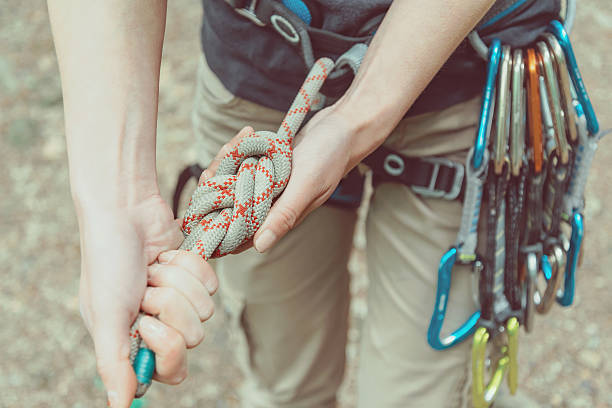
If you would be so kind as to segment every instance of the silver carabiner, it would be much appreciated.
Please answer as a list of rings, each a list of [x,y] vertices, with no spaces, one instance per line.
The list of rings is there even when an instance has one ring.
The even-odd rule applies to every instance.
[[[507,150],[508,136],[510,128],[510,79],[512,59],[510,46],[503,46],[499,70],[498,86],[497,91],[497,100],[495,110],[496,133],[493,142],[493,155],[492,159],[494,164],[494,170],[496,175],[500,175],[507,160]]]
[[[524,86],[525,72],[525,68],[523,54],[519,48],[513,51],[512,72],[512,98],[511,121],[510,158],[512,175],[518,178],[524,158],[526,115],[526,94]]]
[[[567,164],[569,160],[569,148],[561,106],[559,85],[552,58],[546,43],[541,41],[536,44],[541,58],[544,77],[547,87],[548,97],[548,101],[552,109],[553,123],[558,151],[559,158],[562,164]]]
[[[552,54],[561,93],[561,99],[562,111],[565,121],[567,135],[571,143],[575,145],[577,142],[577,135],[576,116],[573,102],[570,77],[564,53],[556,37],[550,33],[542,34]]]

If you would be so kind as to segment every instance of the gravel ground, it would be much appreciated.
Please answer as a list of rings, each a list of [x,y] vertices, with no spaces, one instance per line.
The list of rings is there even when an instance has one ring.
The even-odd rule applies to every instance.
[[[24,2],[0,0],[0,181],[0,263],[3,267],[0,289],[0,309],[3,323],[0,327],[0,407],[82,407],[105,406],[104,392],[96,377],[92,345],[78,314],[79,238],[69,191],[63,130],[62,98],[45,3],[40,0]],[[586,254],[580,272],[575,307],[568,309],[554,308],[547,319],[537,319],[537,330],[521,342],[521,388],[544,407],[612,407],[612,365],[606,358],[612,351],[612,300],[607,289],[612,280],[604,265],[612,264],[612,214],[604,211],[604,203],[612,201],[612,190],[607,179],[604,166],[612,161],[612,141],[604,140],[596,157],[588,187]],[[182,166],[192,161],[195,153],[187,148],[192,138],[189,121],[195,69],[199,52],[198,31],[201,8],[198,1],[177,0],[170,3],[161,78],[158,161],[162,191],[169,198],[175,175]],[[232,342],[223,311],[219,311],[208,326],[208,338],[202,346],[190,353],[190,377],[179,387],[154,386],[142,405],[153,407],[237,407],[238,399],[235,390],[241,379],[231,354]],[[580,1],[573,38],[583,74],[603,127],[612,125],[612,107],[608,96],[612,90],[609,71],[612,67],[612,3],[606,0]],[[363,299],[367,284],[363,259],[363,238],[358,234],[351,266],[354,276],[353,327],[347,352],[350,362],[340,404],[346,408],[353,406],[353,378],[360,323],[367,309]]]

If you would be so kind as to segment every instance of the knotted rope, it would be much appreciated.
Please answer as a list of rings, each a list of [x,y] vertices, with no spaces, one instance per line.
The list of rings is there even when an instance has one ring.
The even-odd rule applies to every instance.
[[[292,147],[293,138],[300,128],[319,90],[334,67],[334,62],[326,57],[316,61],[299,91],[277,132],[263,131],[252,132],[244,137],[231,152],[223,158],[214,176],[200,183],[191,198],[182,226],[185,239],[179,249],[195,251],[206,260],[228,254],[252,238],[265,219],[275,198],[282,193],[288,182],[291,171]],[[154,368],[154,353],[146,347],[137,330],[138,318],[129,332],[132,340],[130,358],[135,370],[138,381],[137,397],[143,396],[150,384]]]

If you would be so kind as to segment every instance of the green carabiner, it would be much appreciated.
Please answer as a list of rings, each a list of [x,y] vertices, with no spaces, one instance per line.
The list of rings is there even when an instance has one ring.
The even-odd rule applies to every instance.
[[[473,341],[472,354],[472,399],[474,408],[487,408],[491,405],[500,389],[504,378],[507,374],[507,381],[511,394],[515,394],[518,387],[518,344],[519,322],[515,316],[507,320],[505,328],[508,343],[500,348],[500,355],[492,369],[492,374],[488,382],[485,381],[486,367],[486,351],[491,335],[488,328],[482,326],[475,332]]]

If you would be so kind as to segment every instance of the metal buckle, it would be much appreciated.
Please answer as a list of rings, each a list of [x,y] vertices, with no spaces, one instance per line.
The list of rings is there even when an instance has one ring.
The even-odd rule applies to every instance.
[[[428,158],[421,158],[423,161],[434,165],[430,181],[428,187],[415,186],[411,186],[411,189],[416,193],[424,197],[441,198],[448,200],[453,200],[457,198],[461,192],[465,171],[464,166],[449,159],[443,158],[430,157]],[[442,166],[448,167],[455,170],[455,175],[453,181],[452,187],[450,191],[440,190],[436,190],[436,185],[440,168]]]
[[[237,8],[233,8],[237,13],[250,20],[257,25],[263,27],[265,26],[265,23],[260,20],[255,13],[255,9],[257,4],[257,0],[251,0],[249,7]],[[231,5],[233,5],[231,1],[225,0]]]

